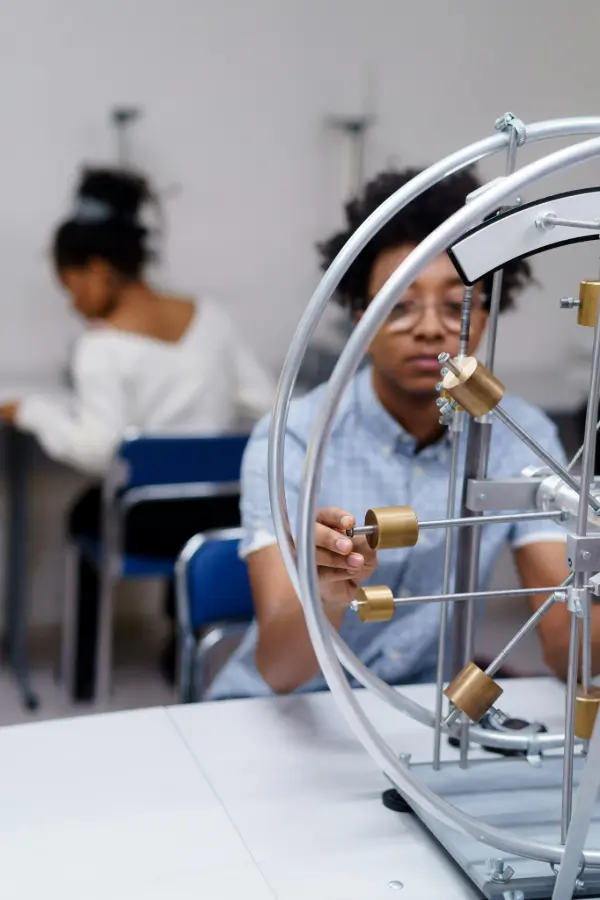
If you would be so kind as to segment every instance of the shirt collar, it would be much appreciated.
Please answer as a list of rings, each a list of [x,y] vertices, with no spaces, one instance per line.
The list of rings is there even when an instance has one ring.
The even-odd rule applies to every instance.
[[[354,378],[355,399],[360,423],[384,454],[398,453],[407,456],[414,456],[417,448],[416,438],[390,415],[381,403],[374,390],[371,365],[365,365]],[[419,454],[421,459],[440,458],[445,454],[449,441],[448,430],[439,441],[423,449]]]

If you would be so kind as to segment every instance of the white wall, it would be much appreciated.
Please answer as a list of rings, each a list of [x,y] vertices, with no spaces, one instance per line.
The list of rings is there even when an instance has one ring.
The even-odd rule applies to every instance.
[[[326,115],[361,113],[366,79],[371,84],[377,120],[368,144],[367,169],[371,174],[389,161],[424,164],[491,132],[495,117],[510,109],[527,121],[597,112],[599,4],[594,0],[505,0],[500,4],[478,1],[408,0],[94,0],[4,0],[0,14],[0,97],[2,148],[0,230],[3,288],[0,298],[0,381],[7,383],[26,372],[46,373],[60,367],[75,328],[51,279],[46,251],[53,222],[65,211],[75,169],[83,161],[108,160],[115,154],[107,113],[114,104],[130,102],[144,106],[146,115],[134,133],[134,155],[161,186],[177,182],[182,190],[168,202],[169,232],[166,272],[176,286],[211,292],[230,304],[256,347],[276,370],[317,277],[314,242],[339,223],[344,149],[339,137],[323,126]],[[534,261],[544,290],[532,292],[502,327],[499,366],[509,384],[534,399],[548,401],[570,387],[556,360],[561,352],[571,358],[583,340],[568,313],[558,312],[558,296],[576,291],[579,279],[597,274],[594,244]],[[600,165],[555,179],[547,190],[598,180]],[[485,175],[498,174],[501,160],[485,164]],[[540,154],[540,145],[522,157]]]
[[[66,350],[72,326],[52,283],[45,254],[52,224],[64,210],[74,171],[82,160],[111,159],[115,149],[107,111],[117,102],[141,103],[147,114],[134,133],[134,154],[161,185],[179,182],[182,192],[169,201],[168,271],[177,284],[215,293],[231,304],[265,356],[276,368],[317,276],[313,243],[338,222],[343,148],[339,137],[322,126],[328,113],[361,113],[365,78],[373,85],[377,121],[368,146],[367,167],[371,174],[391,159],[413,164],[430,161],[490,132],[495,116],[511,108],[525,120],[597,112],[597,40],[600,6],[593,0],[568,4],[560,0],[506,0],[502,3],[385,0],[70,0],[4,0],[0,22],[0,98],[3,162],[0,244],[3,261],[2,328],[0,332],[0,372],[58,367]],[[540,365],[551,373],[548,354],[571,344],[572,334],[553,302],[562,290],[574,290],[580,277],[595,271],[594,251],[587,247],[582,257],[591,263],[582,270],[565,250],[553,263],[535,261],[547,290],[543,322],[535,295],[510,322],[511,342],[500,354],[501,363],[525,374]],[[484,166],[491,175],[499,170],[500,160]],[[530,345],[543,329],[544,345]]]

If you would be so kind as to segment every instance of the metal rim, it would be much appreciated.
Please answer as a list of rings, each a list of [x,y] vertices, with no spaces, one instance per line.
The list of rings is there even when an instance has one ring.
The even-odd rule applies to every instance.
[[[288,519],[284,480],[284,455],[285,433],[292,393],[299,373],[306,346],[342,277],[364,247],[389,219],[422,193],[445,177],[503,149],[509,144],[510,136],[506,133],[500,133],[472,144],[450,155],[427,169],[393,195],[366,220],[342,249],[319,283],[302,317],[287,354],[279,382],[271,420],[268,456],[268,479],[275,531],[287,571],[297,594],[301,597]],[[389,686],[368,670],[350,650],[335,630],[331,629],[336,652],[343,665],[358,682],[375,693],[383,701],[423,724],[433,727],[434,717],[432,712]],[[525,143],[565,136],[600,133],[600,117],[577,117],[538,122],[527,126]],[[470,730],[471,739],[477,743],[506,748],[528,750],[563,746],[564,735],[491,735],[477,726]]]
[[[298,519],[298,579],[310,635],[324,675],[344,715],[363,744],[388,776],[414,805],[441,821],[448,821],[455,827],[506,852],[550,862],[560,862],[564,848],[521,840],[462,813],[421,785],[398,760],[362,711],[348,684],[330,638],[330,632],[318,595],[314,541],[317,494],[326,445],[336,411],[347,383],[356,370],[364,352],[398,296],[414,279],[423,266],[444,250],[471,225],[499,206],[510,194],[561,169],[573,166],[600,155],[600,137],[559,151],[525,167],[488,191],[451,217],[416,248],[389,279],[367,310],[348,341],[330,379],[320,411],[312,431],[306,456]],[[585,853],[586,865],[600,865],[600,851]]]

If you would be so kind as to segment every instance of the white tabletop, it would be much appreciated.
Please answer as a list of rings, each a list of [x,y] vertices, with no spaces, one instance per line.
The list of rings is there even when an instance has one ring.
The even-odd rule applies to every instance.
[[[478,896],[413,817],[391,813],[379,800],[388,783],[346,726],[329,694],[263,700],[238,701],[105,715],[0,729],[0,837],[3,895],[28,900],[59,897],[63,900],[153,900],[157,898],[225,900],[276,898],[280,900],[417,900],[443,896],[445,900],[466,900]],[[501,707],[511,714],[544,720],[551,728],[560,728],[564,688],[550,679],[507,681]],[[358,698],[386,740],[399,752],[411,752],[415,761],[431,759],[431,732],[362,691]],[[406,693],[430,707],[434,695],[431,685],[406,689]],[[388,887],[394,880],[404,884],[400,893]],[[445,745],[447,758],[455,753]]]
[[[271,900],[272,895],[226,812],[170,722],[165,710],[157,709],[11,727],[0,730],[0,831],[2,895],[17,900],[152,900],[198,900],[200,896],[216,900],[246,897],[252,900]]]
[[[381,805],[381,792],[391,786],[350,731],[329,694],[271,699],[172,708],[169,712],[278,898],[285,900],[390,900],[395,894],[387,885],[398,880],[405,886],[398,895],[407,900],[440,897],[451,900],[479,897],[412,816],[397,815]],[[511,714],[544,721],[550,727],[560,731],[565,688],[552,679],[505,681],[501,707]],[[395,751],[410,753],[414,762],[431,760],[432,730],[390,709],[369,693],[360,690],[358,699],[377,728]],[[424,685],[404,689],[405,694],[433,709],[434,686]],[[444,758],[455,759],[457,754],[444,742]]]

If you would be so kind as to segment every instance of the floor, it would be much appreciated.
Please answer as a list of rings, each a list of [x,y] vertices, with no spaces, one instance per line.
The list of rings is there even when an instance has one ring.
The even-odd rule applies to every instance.
[[[55,654],[39,653],[32,659],[32,685],[40,701],[40,708],[32,713],[23,708],[15,681],[5,667],[0,669],[0,726],[53,719],[176,703],[175,690],[167,686],[158,669],[158,659],[161,645],[158,639],[150,641],[146,638],[143,644],[131,657],[131,662],[118,662],[114,674],[113,695],[106,704],[73,703],[68,700],[56,677],[56,666],[53,658]]]

